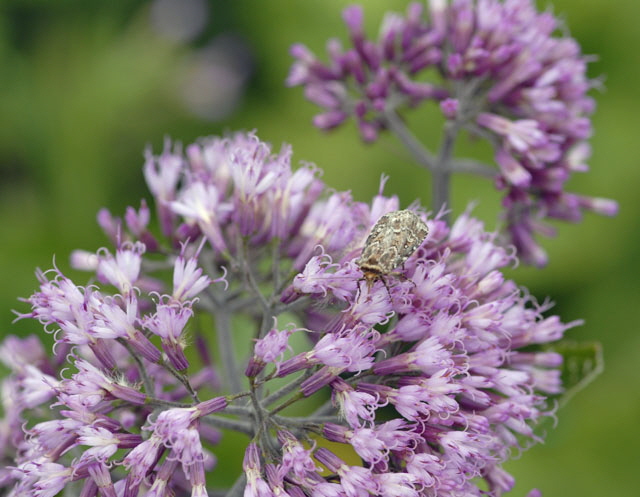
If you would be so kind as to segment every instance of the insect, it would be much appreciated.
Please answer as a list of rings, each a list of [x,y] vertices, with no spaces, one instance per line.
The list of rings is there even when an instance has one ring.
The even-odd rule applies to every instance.
[[[361,257],[355,263],[360,268],[369,290],[377,280],[381,280],[388,290],[385,276],[397,275],[392,271],[402,265],[415,251],[421,245],[428,233],[428,227],[424,222],[415,212],[408,210],[400,210],[383,215],[375,224],[366,240]]]

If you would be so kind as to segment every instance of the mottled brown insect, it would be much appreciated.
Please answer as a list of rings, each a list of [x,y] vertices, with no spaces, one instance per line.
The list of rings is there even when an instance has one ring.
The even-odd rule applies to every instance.
[[[415,251],[421,245],[428,233],[428,227],[417,214],[409,210],[401,210],[388,213],[380,218],[373,227],[365,243],[361,257],[355,262],[363,273],[363,278],[370,290],[375,281],[380,280],[387,286],[385,276],[394,275],[393,270],[402,265]]]

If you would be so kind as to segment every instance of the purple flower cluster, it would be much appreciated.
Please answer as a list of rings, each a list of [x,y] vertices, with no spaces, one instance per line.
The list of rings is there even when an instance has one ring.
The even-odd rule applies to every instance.
[[[494,148],[497,171],[493,172],[497,188],[505,192],[503,200],[508,232],[521,260],[541,266],[546,263],[546,255],[533,239],[535,232],[550,236],[554,230],[540,221],[545,218],[577,222],[585,209],[611,216],[617,212],[617,204],[610,200],[584,196],[564,191],[565,184],[573,172],[585,172],[590,151],[587,141],[591,134],[590,116],[595,104],[586,92],[595,85],[585,77],[587,61],[574,38],[554,35],[560,25],[550,12],[538,13],[530,0],[429,0],[427,16],[423,16],[423,4],[413,3],[408,7],[406,15],[387,14],[381,25],[377,41],[367,39],[363,30],[363,12],[359,6],[348,7],[343,13],[353,47],[345,50],[336,39],[328,42],[329,64],[322,63],[303,45],[294,45],[292,54],[296,60],[287,79],[288,85],[303,85],[306,97],[324,109],[313,121],[321,129],[333,129],[351,116],[356,117],[363,140],[373,142],[381,130],[390,128],[397,132],[401,122],[395,113],[427,101],[437,102],[453,133],[463,129],[487,139]],[[434,164],[427,156],[421,163],[432,168],[464,169],[463,163]]]
[[[558,340],[573,323],[564,324],[502,275],[501,269],[515,262],[513,252],[501,247],[468,212],[451,224],[413,208],[428,225],[430,235],[398,271],[368,285],[356,263],[371,228],[382,215],[399,209],[398,198],[377,194],[370,204],[354,201],[348,193],[328,190],[309,164],[292,171],[288,146],[276,154],[252,133],[223,138],[208,138],[181,150],[168,145],[158,158],[149,153],[143,170],[156,202],[161,236],[149,231],[149,208],[128,209],[123,220],[101,211],[99,221],[116,246],[114,251],[75,252],[72,265],[96,274],[91,284],[79,286],[57,269],[38,274],[40,289],[27,300],[32,310],[20,317],[37,319],[56,340],[50,357],[37,337],[8,337],[0,347],[0,359],[14,374],[2,382],[3,417],[0,421],[0,484],[11,496],[53,497],[61,491],[84,497],[203,496],[216,484],[215,447],[227,429],[248,435],[240,479],[226,495],[313,497],[397,497],[479,495],[500,495],[513,487],[513,478],[500,467],[510,454],[540,440],[535,425],[553,410],[547,396],[561,392],[559,369],[563,357],[540,346]],[[236,343],[242,330],[251,332],[254,339]],[[317,399],[314,410],[308,410],[310,395]]]

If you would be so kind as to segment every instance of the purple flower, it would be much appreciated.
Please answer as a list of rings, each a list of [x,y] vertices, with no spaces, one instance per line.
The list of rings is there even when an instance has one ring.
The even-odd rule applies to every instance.
[[[332,264],[330,256],[325,254],[312,257],[305,266],[302,272],[296,275],[293,282],[292,290],[299,294],[314,294],[326,296],[330,289],[336,298],[346,301],[351,292],[356,288],[357,284],[353,277],[357,271],[355,264],[353,267],[341,268],[337,265]],[[297,295],[292,292],[291,299],[295,299]],[[346,282],[351,282],[348,288],[345,288]]]
[[[245,371],[246,377],[254,377],[261,372],[266,364],[271,363],[279,363],[285,351],[292,348],[288,344],[290,335],[297,330],[291,329],[287,329],[280,331],[276,328],[272,328],[263,338],[256,340],[253,356],[249,362]],[[274,318],[274,324],[278,323]]]
[[[172,475],[177,469],[178,461],[167,459],[162,464],[152,485],[146,495],[149,497],[163,497],[170,491],[168,487],[169,481]]]
[[[153,315],[145,317],[144,321],[144,327],[156,335],[160,336],[162,340],[162,345],[172,364],[177,370],[182,370],[188,367],[188,361],[183,351],[185,344],[182,338],[183,331],[193,312],[190,306],[177,304],[173,305],[169,304],[161,304],[156,307],[156,311]]]
[[[18,402],[21,408],[33,408],[40,405],[54,397],[59,387],[59,383],[57,379],[44,373],[34,366],[30,365],[25,365],[21,374],[16,377],[16,384],[19,390],[19,395]]]
[[[14,374],[1,384],[4,416],[0,423],[0,460],[15,470],[0,472],[0,487],[16,495],[54,496],[63,490],[89,496],[206,496],[207,476],[222,455],[215,446],[229,430],[250,437],[236,487],[250,497],[478,495],[487,487],[497,495],[513,487],[513,479],[500,466],[518,449],[542,440],[535,426],[554,411],[549,396],[561,393],[561,356],[543,348],[579,322],[563,323],[501,273],[517,259],[467,211],[450,226],[441,216],[427,216],[416,204],[412,210],[425,222],[430,234],[401,265],[367,284],[357,264],[371,229],[382,215],[399,209],[399,200],[379,192],[368,205],[325,187],[308,165],[293,173],[288,146],[275,154],[253,134],[206,139],[188,147],[186,156],[165,150],[163,158],[146,157],[164,234],[155,238],[144,229],[129,229],[130,239],[111,252],[105,248],[79,258],[83,268],[99,274],[94,286],[79,286],[57,269],[38,274],[40,289],[26,301],[32,309],[19,317],[36,319],[57,338],[49,358],[37,338],[8,338],[0,348],[0,358]],[[374,64],[375,52],[361,35],[357,10],[348,11],[361,56]],[[325,442],[342,444],[365,461],[359,464],[343,460]],[[144,243],[151,236],[162,250],[151,254]],[[512,132],[529,145],[527,125]]]
[[[279,469],[279,474],[286,475],[289,471],[299,479],[304,479],[308,473],[313,473],[319,469],[312,458],[313,449],[306,449],[294,435],[286,430],[278,431],[278,439],[282,444],[282,463]]]
[[[390,13],[382,25],[378,43],[366,39],[362,28],[363,18],[362,7],[352,6],[345,9],[343,17],[348,28],[353,48],[344,51],[337,40],[329,41],[328,50],[331,60],[330,65],[324,65],[303,45],[294,45],[290,52],[297,60],[293,66],[287,80],[288,86],[304,85],[306,98],[325,108],[325,112],[315,117],[314,124],[322,129],[330,129],[339,125],[350,115],[354,115],[358,121],[360,132],[365,141],[374,141],[385,124],[381,115],[392,101],[413,106],[426,99],[442,98],[447,96],[447,92],[431,84],[411,80],[420,70],[439,63],[442,58],[438,35],[419,19],[421,8],[413,4],[409,9],[407,19]],[[348,87],[357,88],[354,95],[349,94]]]
[[[152,436],[135,447],[129,452],[123,460],[124,467],[129,470],[128,481],[129,485],[134,485],[139,484],[146,475],[153,467],[158,460],[162,452],[163,446],[163,441],[159,435],[152,434]]]
[[[303,45],[294,45],[290,51],[295,60],[287,80],[289,86],[304,86],[305,97],[324,110],[314,118],[314,125],[325,130],[335,128],[351,117],[356,118],[363,141],[375,141],[382,130],[390,129],[401,137],[421,163],[433,171],[444,168],[457,172],[458,165],[454,159],[439,165],[431,155],[419,152],[397,115],[425,101],[437,101],[454,135],[463,130],[487,138],[494,147],[497,170],[491,173],[498,188],[504,191],[503,207],[509,235],[522,261],[540,266],[546,264],[546,255],[533,238],[535,234],[549,235],[551,230],[541,222],[545,217],[578,222],[586,209],[609,216],[617,213],[617,204],[611,200],[578,196],[564,191],[566,183],[574,171],[584,171],[591,128],[590,116],[595,106],[588,92],[595,84],[586,77],[587,58],[582,54],[576,41],[559,33],[560,23],[548,12],[537,12],[531,0],[465,0],[450,2],[430,0],[425,10],[418,2],[410,4],[405,15],[388,13],[381,24],[377,40],[369,40],[363,30],[363,9],[358,6],[347,7],[342,14],[349,33],[350,46],[344,49],[337,40],[330,40],[327,47],[329,61],[325,64]]]
[[[86,425],[78,428],[76,432],[79,436],[76,442],[79,445],[84,445],[92,447],[83,452],[82,458],[95,459],[101,461],[106,461],[116,452],[118,448],[131,448],[135,447],[141,443],[142,439],[141,435],[121,433],[115,433],[108,429],[97,425]]]
[[[117,250],[115,257],[108,253],[101,254],[96,272],[99,279],[103,282],[107,282],[117,287],[122,295],[126,295],[130,292],[139,277],[141,261],[145,248],[144,244],[139,243],[132,246],[123,246]]]
[[[380,489],[380,495],[384,497],[417,497],[420,495],[417,489],[416,490],[417,477],[409,473],[403,473],[384,473],[375,475],[377,483]]]
[[[224,278],[219,278],[213,282],[208,276],[203,274],[203,270],[197,266],[197,259],[198,253],[186,260],[184,253],[182,251],[174,263],[173,284],[173,290],[172,297],[178,301],[185,301],[194,297],[208,287],[210,283],[220,281],[224,282]]]
[[[152,362],[158,361],[160,357],[160,353],[150,340],[144,335],[140,329],[140,318],[138,310],[138,301],[134,293],[129,293],[123,303],[119,303],[113,300],[106,300],[97,310],[96,316],[92,330],[104,333],[111,332],[117,337],[126,339],[130,345],[146,359]]]
[[[46,353],[44,348],[38,337],[33,334],[25,338],[20,338],[16,336],[8,336],[0,345],[0,360],[8,367],[17,372],[21,372],[27,365],[38,365],[46,360]]]
[[[178,200],[174,201],[170,204],[172,212],[185,218],[187,222],[196,224],[201,231],[205,234],[212,245],[218,250],[223,252],[228,250],[222,236],[220,229],[220,223],[224,221],[229,216],[230,206],[220,202],[220,194],[215,185],[207,184],[200,182],[193,182],[187,189],[183,190]]]
[[[349,466],[347,464],[326,448],[319,448],[315,454],[316,458],[330,470],[335,473],[340,477],[342,487],[347,497],[366,497],[371,494],[376,495],[379,491],[379,487],[371,470],[363,467]]]
[[[54,497],[58,492],[64,488],[66,484],[72,480],[74,469],[70,467],[66,467],[60,464],[47,462],[39,463],[30,462],[18,468],[24,475],[26,479],[33,481],[34,496],[39,497]]]
[[[175,154],[171,152],[171,144],[169,140],[165,140],[165,144],[163,154],[158,157],[153,156],[150,150],[146,151],[143,171],[148,186],[153,195],[160,201],[157,205],[158,214],[164,236],[167,236],[171,233],[173,225],[173,215],[168,207],[167,203],[175,199],[176,195],[176,190],[180,177],[183,165],[183,160],[177,149]]]
[[[246,449],[243,465],[243,469],[245,473],[247,482],[244,493],[244,497],[274,497],[274,493],[262,476],[261,466],[257,446],[251,442]]]
[[[28,300],[32,306],[32,313],[20,315],[21,318],[28,317],[34,318],[44,325],[46,331],[53,332],[58,342],[73,345],[87,345],[106,368],[111,368],[115,367],[115,360],[105,343],[104,339],[112,339],[119,335],[116,331],[105,328],[95,328],[97,310],[102,304],[104,296],[91,287],[84,288],[76,285],[59,271],[54,269],[55,278],[48,281],[46,273],[38,272],[40,283],[40,291],[33,294]]]
[[[79,371],[73,375],[71,379],[62,381],[60,387],[60,391],[64,394],[76,399],[81,405],[89,407],[95,406],[103,400],[109,400],[112,398],[118,398],[134,404],[143,404],[145,400],[145,395],[133,388],[119,382],[97,368],[89,362],[82,359],[77,359],[74,364]]]
[[[378,405],[385,403],[378,400],[382,397],[375,390],[374,394],[363,391],[357,391],[346,382],[339,377],[331,382],[333,403],[338,409],[340,414],[348,423],[353,428],[362,427],[361,419],[369,423],[373,423]],[[362,383],[358,387],[362,390]]]
[[[118,497],[112,481],[109,469],[104,463],[99,462],[95,462],[87,465],[87,471],[102,495],[106,497]]]

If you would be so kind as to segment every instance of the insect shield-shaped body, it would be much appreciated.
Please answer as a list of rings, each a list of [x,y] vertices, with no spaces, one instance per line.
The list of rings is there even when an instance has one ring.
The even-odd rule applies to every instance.
[[[387,287],[385,276],[394,275],[393,270],[402,265],[415,251],[421,245],[428,233],[427,225],[417,214],[409,210],[401,210],[386,214],[377,221],[366,240],[361,257],[356,261],[356,265],[360,268],[369,290],[376,280],[382,280],[383,284]]]

